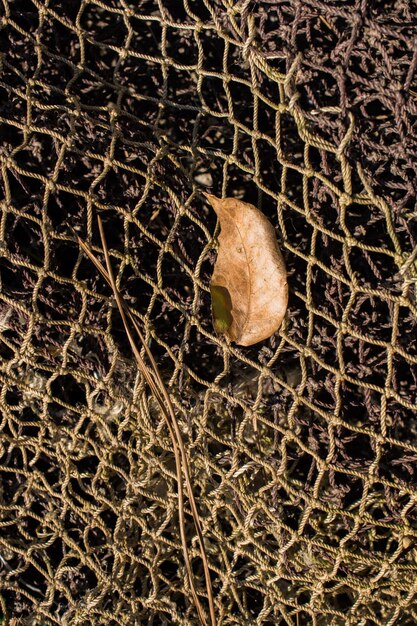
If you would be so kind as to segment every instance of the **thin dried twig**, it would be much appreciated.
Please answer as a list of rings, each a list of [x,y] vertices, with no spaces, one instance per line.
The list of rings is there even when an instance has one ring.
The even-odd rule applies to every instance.
[[[102,222],[98,215],[98,224],[106,263],[107,271],[91,251],[87,244],[74,232],[80,246],[112,289],[125,329],[132,350],[139,368],[143,375],[160,407],[168,427],[172,442],[175,458],[178,488],[179,526],[185,563],[192,593],[201,624],[207,626],[206,617],[196,591],[186,538],[185,527],[185,515],[183,481],[183,472],[185,480],[195,528],[198,538],[205,576],[206,588],[210,614],[210,621],[212,626],[216,626],[213,595],[208,563],[200,520],[192,488],[191,476],[186,449],[169,394],[162,379],[156,362],[146,342],[135,318],[120,293],[116,285],[112,269]],[[140,353],[129,325],[129,320],[137,334],[150,362],[151,369],[149,369]]]

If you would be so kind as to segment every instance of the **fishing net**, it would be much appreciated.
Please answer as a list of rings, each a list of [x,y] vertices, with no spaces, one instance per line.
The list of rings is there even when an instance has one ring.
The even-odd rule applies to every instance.
[[[417,64],[416,7],[412,0],[335,1],[119,0],[2,0],[0,100],[2,193],[0,232],[1,284],[0,613],[3,625],[195,625],[199,623],[185,570],[179,530],[177,485],[172,444],[160,410],[135,364],[110,289],[78,245],[76,234],[103,260],[96,216],[101,215],[119,288],[138,320],[168,388],[186,444],[211,575],[218,625],[414,625],[417,621],[417,489],[417,353],[416,70]],[[269,339],[248,349],[230,345],[212,331],[209,284],[215,258],[216,218],[200,193],[206,189],[220,197],[232,196],[256,204],[273,223],[286,261],[290,294],[288,313],[281,330]],[[200,600],[207,610],[203,571],[187,498],[185,504],[187,540]]]

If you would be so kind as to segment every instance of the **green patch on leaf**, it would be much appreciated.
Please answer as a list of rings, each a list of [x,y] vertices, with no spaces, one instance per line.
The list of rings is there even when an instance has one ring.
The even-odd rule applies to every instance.
[[[232,305],[231,298],[228,290],[224,287],[212,284],[210,287],[212,302],[212,308],[214,325],[215,329],[218,333],[223,334],[229,329],[233,321],[233,318],[231,313]]]

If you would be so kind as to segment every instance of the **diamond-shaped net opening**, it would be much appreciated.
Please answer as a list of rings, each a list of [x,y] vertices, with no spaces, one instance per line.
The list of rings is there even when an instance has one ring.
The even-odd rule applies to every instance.
[[[417,428],[416,173],[417,53],[413,2],[228,1],[212,0],[77,1],[2,0],[0,99],[2,196],[0,231],[1,472],[0,477],[0,623],[85,626],[198,624],[181,548],[173,448],[162,414],[137,369],[109,288],[80,249],[72,229],[102,258],[96,215],[102,218],[120,291],[136,315],[168,387],[186,444],[211,575],[218,624],[318,626],[416,624],[417,576]],[[247,349],[228,344],[212,331],[209,284],[215,258],[216,217],[200,193],[204,190],[254,203],[275,225],[287,266],[291,301],[281,330],[268,340]],[[186,500],[187,539],[201,602],[207,608],[203,572],[189,507]]]

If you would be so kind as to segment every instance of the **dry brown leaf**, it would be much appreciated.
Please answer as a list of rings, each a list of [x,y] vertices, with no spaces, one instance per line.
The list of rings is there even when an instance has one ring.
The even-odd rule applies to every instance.
[[[220,220],[219,250],[210,285],[212,300],[213,319],[216,330],[241,346],[251,346],[269,337],[279,329],[286,311],[288,300],[287,276],[284,261],[278,246],[274,228],[263,214],[252,205],[233,198],[220,199],[210,194],[204,193]]]

